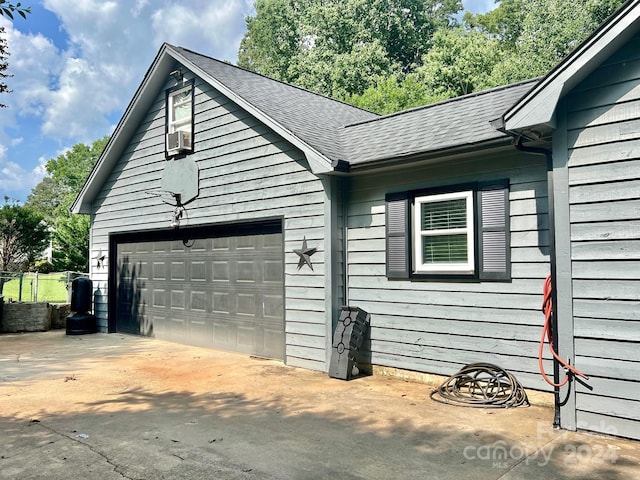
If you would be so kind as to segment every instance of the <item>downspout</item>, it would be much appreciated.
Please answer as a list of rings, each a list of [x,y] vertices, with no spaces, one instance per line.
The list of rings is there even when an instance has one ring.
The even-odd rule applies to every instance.
[[[552,340],[554,345],[558,345],[557,308],[556,271],[555,225],[554,204],[553,161],[552,152],[548,149],[523,145],[523,136],[518,136],[515,146],[517,150],[528,153],[544,155],[546,159],[548,199],[549,237],[550,259],[550,266],[552,282],[552,293],[551,297],[554,314],[552,318]],[[555,386],[554,389],[554,420],[553,424],[554,428],[560,428],[560,408],[561,404],[560,393],[560,387]],[[554,383],[560,383],[560,363],[553,361],[554,368],[553,372],[554,378]],[[510,132],[504,132],[513,136],[515,135]]]
[[[341,271],[343,283],[342,292],[343,306],[349,306],[349,270],[348,230],[348,209],[350,194],[350,179],[349,175],[339,176],[340,196],[340,206],[342,217],[342,269]],[[350,173],[350,164],[344,160],[333,160],[332,165],[336,172]]]
[[[343,189],[342,194],[342,218],[343,236],[342,240],[343,244],[342,246],[343,250],[343,268],[342,272],[343,276],[343,306],[349,306],[349,261],[348,236],[348,216],[349,212],[348,207],[349,202],[350,178],[347,177],[343,180],[342,185]]]

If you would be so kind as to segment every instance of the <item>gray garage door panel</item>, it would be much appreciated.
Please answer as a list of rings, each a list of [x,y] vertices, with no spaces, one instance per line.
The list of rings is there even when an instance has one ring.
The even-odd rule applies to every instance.
[[[188,344],[219,348],[273,358],[284,359],[284,291],[283,240],[281,232],[195,239],[184,242],[177,240],[161,240],[117,243],[116,331],[139,334]]]

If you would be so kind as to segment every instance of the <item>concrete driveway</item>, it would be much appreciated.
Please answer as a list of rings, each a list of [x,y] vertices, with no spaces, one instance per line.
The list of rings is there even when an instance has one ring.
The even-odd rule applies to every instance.
[[[428,397],[433,386],[374,376],[341,382],[321,373],[286,367],[280,362],[117,334],[66,336],[63,330],[43,333],[1,335],[0,343],[0,479],[324,479],[561,479],[640,479],[640,443],[617,438],[552,430],[553,411],[546,395],[533,395],[533,401],[542,405],[506,410],[464,408],[436,403]]]

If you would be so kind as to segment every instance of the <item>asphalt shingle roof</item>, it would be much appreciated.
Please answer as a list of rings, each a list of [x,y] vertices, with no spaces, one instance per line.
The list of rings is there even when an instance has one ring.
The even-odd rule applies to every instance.
[[[346,124],[359,122],[379,117],[378,115],[294,86],[258,74],[180,47],[169,46],[256,108],[266,114],[279,124],[312,147],[332,160],[344,159],[339,133]]]
[[[355,165],[382,160],[422,154],[473,145],[506,137],[504,133],[498,131],[490,125],[490,121],[498,118],[536,84],[536,80],[524,82],[461,97],[348,126],[343,133],[343,143],[349,163]]]
[[[493,128],[489,122],[500,117],[535,85],[536,80],[510,85],[449,100],[385,116],[381,116],[288,84],[267,77],[180,47],[169,46],[259,111],[265,114],[305,143],[333,161],[341,160],[355,166],[377,161],[405,157],[467,146],[471,147],[487,141],[507,138],[505,134]]]

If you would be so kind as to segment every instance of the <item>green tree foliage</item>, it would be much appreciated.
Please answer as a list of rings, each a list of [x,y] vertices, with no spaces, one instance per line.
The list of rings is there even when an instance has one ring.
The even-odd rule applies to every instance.
[[[361,95],[351,95],[347,101],[356,106],[380,113],[388,113],[463,95],[499,85],[493,77],[494,68],[505,58],[498,40],[485,35],[477,31],[457,27],[452,29],[440,29],[433,36],[431,49],[423,56],[422,65],[417,68],[415,72],[406,75],[391,77],[380,81]]]
[[[21,2],[14,4],[5,0],[0,0],[0,15],[8,17],[13,20],[14,18],[14,13],[18,13],[22,17],[26,19],[26,14],[31,13],[31,8],[22,6]]]
[[[352,104],[381,113],[389,113],[397,106],[407,108],[420,102],[424,104],[489,88],[532,78],[546,74],[594,30],[603,21],[619,7],[623,0],[577,0],[573,3],[562,0],[502,0],[495,9],[485,14],[473,15],[466,12],[462,26],[440,29],[433,35],[430,50],[423,56],[421,65],[412,73],[399,80],[396,74],[393,82],[379,81],[362,95],[352,95],[347,99]],[[404,104],[393,101],[398,98],[411,98],[412,102]],[[390,98],[389,108],[385,108],[380,98]]]
[[[421,64],[422,54],[427,51],[434,32],[455,22],[453,15],[461,10],[461,0],[257,0],[255,5],[256,15],[247,18],[247,31],[241,43],[238,58],[239,65],[271,77],[340,99],[362,93],[382,76],[411,72]]]
[[[88,215],[83,215],[67,214],[58,219],[54,233],[53,267],[55,271],[74,271],[87,272],[89,267],[89,233],[90,227]]]
[[[289,79],[288,71],[302,45],[302,35],[299,30],[298,19],[300,12],[298,5],[289,0],[256,0],[255,5],[256,15],[246,18],[247,31],[241,41],[238,57],[238,65],[270,77],[284,81]]]
[[[35,210],[44,217],[46,222],[50,225],[55,224],[56,211],[61,201],[58,186],[54,180],[49,176],[45,176],[31,191],[27,197],[25,205]]]
[[[498,39],[503,49],[512,50],[514,49],[521,35],[523,23],[523,19],[526,15],[526,5],[531,0],[497,0],[498,6],[487,13],[474,15],[466,11],[464,17],[464,24],[469,28],[475,29],[484,33],[490,38]]]
[[[421,81],[415,73],[405,75],[399,74],[388,77],[379,76],[375,84],[369,87],[360,95],[351,95],[346,98],[346,102],[359,107],[382,114],[387,114],[435,102],[447,98],[434,96],[425,83]]]
[[[0,271],[19,271],[34,263],[43,253],[49,245],[50,233],[43,217],[30,208],[14,204],[10,204],[5,196],[5,203],[0,210]],[[6,277],[0,275],[0,292],[1,294]]]
[[[574,49],[610,15],[623,4],[624,0],[574,0],[570,2],[563,0],[503,0],[495,10],[482,15],[468,15],[464,17],[468,25],[480,32],[498,39],[503,53],[503,60],[495,65],[492,75],[494,85],[506,84],[545,75]]]
[[[417,69],[418,77],[434,97],[440,98],[444,97],[449,98],[463,95],[495,86],[495,82],[492,76],[495,66],[502,61],[504,55],[500,48],[499,41],[476,31],[469,31],[461,28],[446,30],[440,30],[433,36],[433,47],[423,56],[423,65]]]
[[[622,4],[624,0],[496,0],[496,8],[484,14],[465,13],[461,25],[451,16],[462,9],[460,1],[368,0],[256,0],[256,15],[246,19],[248,28],[239,52],[239,65],[379,113],[387,113],[546,74]]]
[[[71,150],[47,162],[46,169],[48,174],[31,192],[27,198],[26,205],[43,215],[47,223],[54,228],[53,244],[53,263],[56,270],[88,271],[89,239],[89,219],[85,216],[70,214],[70,207],[80,191],[106,145],[110,137],[106,136],[89,145],[81,144],[74,145]]]

